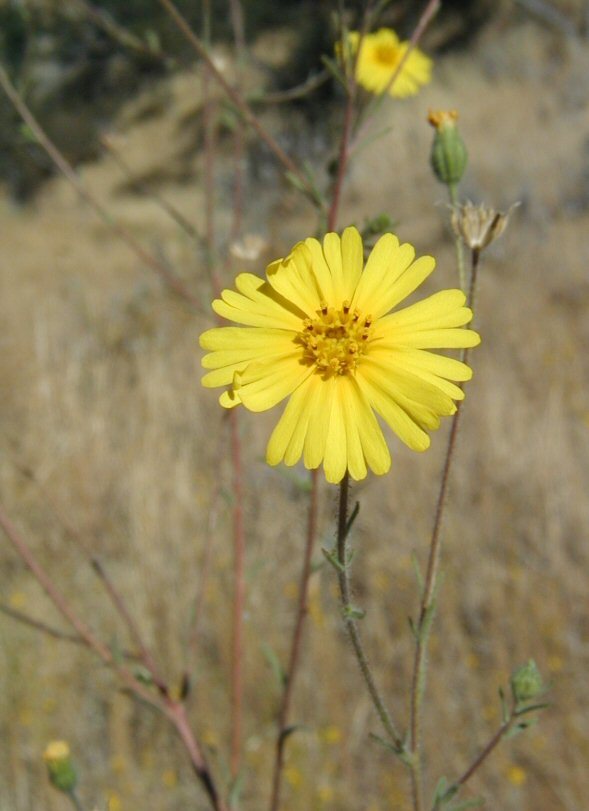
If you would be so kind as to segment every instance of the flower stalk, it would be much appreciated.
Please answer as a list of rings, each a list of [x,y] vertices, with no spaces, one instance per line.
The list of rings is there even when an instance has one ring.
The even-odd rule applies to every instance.
[[[462,411],[461,405],[463,401],[457,400],[456,411],[451,424],[441,477],[430,542],[426,574],[421,599],[418,621],[415,626],[415,635],[416,643],[410,697],[410,732],[409,737],[411,757],[411,777],[414,811],[423,811],[422,743],[421,738],[421,714],[427,674],[427,653],[431,630],[435,613],[435,600],[438,586],[439,572],[442,544],[442,525],[452,464],[455,457],[456,444]],[[480,252],[477,248],[471,251],[471,264],[467,304],[472,307],[474,301],[478,274]],[[468,362],[468,347],[461,351],[461,362]]]
[[[336,551],[335,560],[330,554],[328,558],[336,568],[340,594],[343,620],[357,661],[371,699],[387,736],[395,751],[401,755],[404,751],[404,742],[394,722],[378,687],[362,643],[357,621],[363,613],[351,603],[351,589],[349,572],[351,563],[348,545],[350,523],[348,517],[349,488],[350,478],[347,471],[339,485],[339,494],[337,528]]]

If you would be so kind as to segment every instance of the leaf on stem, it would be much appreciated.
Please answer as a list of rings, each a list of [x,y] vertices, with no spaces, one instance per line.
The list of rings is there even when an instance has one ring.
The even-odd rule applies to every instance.
[[[283,689],[287,681],[287,675],[278,657],[272,648],[267,643],[263,642],[261,646],[262,653],[268,664],[275,678],[279,689]]]
[[[407,749],[405,743],[404,743],[402,748],[397,746],[389,741],[376,734],[377,733],[369,733],[369,738],[397,756],[406,767],[411,768],[413,764],[411,754]]]

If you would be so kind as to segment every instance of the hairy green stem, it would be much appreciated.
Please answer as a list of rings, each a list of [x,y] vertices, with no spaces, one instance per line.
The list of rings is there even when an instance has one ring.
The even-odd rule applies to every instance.
[[[461,238],[458,234],[454,234],[454,240],[457,266],[458,270],[460,287],[465,293],[467,288],[467,284],[464,258],[463,243]],[[458,206],[458,193],[457,184],[453,183],[448,185],[448,189],[450,201],[453,207]]]
[[[349,575],[349,560],[347,540],[349,532],[348,517],[349,485],[349,475],[347,471],[340,484],[339,503],[337,529],[337,568],[344,623],[356,658],[373,704],[385,730],[394,747],[401,752],[404,747],[402,738],[393,721],[377,686],[366,654],[361,639],[356,621],[354,617],[355,611],[351,601],[351,591]]]

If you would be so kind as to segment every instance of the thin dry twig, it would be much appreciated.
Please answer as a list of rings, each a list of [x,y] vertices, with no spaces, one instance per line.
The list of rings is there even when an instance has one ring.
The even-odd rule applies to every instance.
[[[75,170],[62,153],[47,135],[14,85],[2,65],[0,65],[0,85],[11,102],[27,126],[58,169],[76,190],[85,202],[90,205],[112,232],[128,245],[141,261],[157,274],[169,289],[196,309],[201,310],[200,301],[170,269],[166,264],[144,248],[138,240],[123,226],[114,220],[103,204],[84,186]]]
[[[152,189],[147,187],[144,183],[135,177],[133,170],[115,147],[111,138],[107,136],[103,136],[100,140],[101,145],[105,148],[129,182],[134,191],[153,200],[179,227],[183,231],[192,239],[199,244],[204,244],[203,238],[192,223],[172,204],[164,197],[159,193]]]
[[[174,21],[177,26],[202,60],[203,60],[210,72],[244,119],[252,128],[284,167],[309,194],[312,199],[316,199],[315,191],[312,185],[306,177],[299,169],[293,160],[287,155],[274,138],[264,127],[238,90],[231,85],[216,66],[210,56],[205,45],[192,29],[171,0],[158,0]]]
[[[168,689],[163,693],[153,691],[139,681],[131,671],[117,659],[109,647],[96,635],[71,606],[55,584],[50,576],[40,564],[24,538],[0,505],[0,527],[21,559],[39,583],[55,607],[83,640],[87,647],[93,650],[102,662],[114,671],[132,695],[161,712],[168,718],[181,738],[189,755],[191,764],[207,795],[214,811],[227,811],[227,807],[219,794],[211,772],[203,752],[187,720],[186,709],[183,704],[170,698]]]
[[[278,715],[278,732],[276,742],[271,794],[270,811],[278,811],[280,804],[281,779],[284,764],[285,746],[289,732],[289,716],[294,690],[295,678],[298,672],[302,645],[304,625],[308,612],[308,596],[312,556],[317,534],[318,490],[318,470],[312,470],[311,475],[312,482],[308,512],[306,540],[299,585],[296,616],[291,643],[289,658],[285,679],[285,685]]]
[[[87,643],[81,636],[63,631],[14,608],[10,606],[0,602],[0,612],[20,623],[52,638],[87,647]],[[123,649],[119,654],[124,658],[137,663],[141,661],[141,657],[137,654]]]
[[[52,495],[43,484],[32,469],[26,465],[16,464],[16,468],[21,474],[34,483],[68,536],[87,559],[93,571],[99,579],[118,614],[126,625],[132,639],[138,650],[138,657],[150,674],[154,683],[163,694],[167,689],[153,655],[145,643],[139,627],[131,614],[121,593],[113,583],[104,566],[92,550],[92,544],[88,543],[74,524],[58,505]]]

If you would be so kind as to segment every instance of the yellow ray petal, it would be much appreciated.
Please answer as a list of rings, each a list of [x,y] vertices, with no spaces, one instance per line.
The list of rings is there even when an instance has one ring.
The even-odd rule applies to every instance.
[[[331,271],[328,266],[324,255],[321,243],[317,240],[313,238],[307,238],[300,249],[308,251],[308,258],[319,289],[322,301],[328,304],[334,302],[334,289]]]
[[[390,453],[380,426],[370,405],[357,380],[352,379],[352,390],[355,397],[355,403],[360,439],[367,464],[376,475],[384,475],[390,469],[391,463]]]
[[[275,427],[268,443],[266,454],[267,463],[274,466],[284,460],[287,465],[293,465],[300,459],[315,395],[317,382],[321,383],[316,376],[310,376],[292,394],[279,421]]]
[[[357,307],[364,314],[370,314],[374,318],[378,318],[389,309],[383,302],[396,281],[405,271],[410,264],[414,256],[414,248],[407,243],[400,246],[396,236],[386,233],[378,240],[371,253],[358,283],[352,303],[352,307]]]
[[[454,413],[455,407],[450,397],[436,385],[424,379],[416,373],[405,369],[395,363],[395,357],[384,351],[377,352],[373,351],[358,368],[364,380],[370,380],[394,398],[400,395],[425,406],[440,415],[449,415]]]
[[[239,291],[227,290],[222,291],[222,299],[216,299],[213,303],[212,308],[218,315],[234,322],[251,326],[299,330],[305,314],[274,290],[268,282],[252,274],[241,274],[234,280]]]
[[[377,307],[371,308],[377,318],[389,311],[415,291],[432,272],[435,268],[435,260],[430,256],[422,256],[412,263],[395,281],[388,279],[388,286],[383,285],[382,291],[379,295],[380,300]]]
[[[281,401],[295,390],[313,371],[312,367],[300,364],[298,354],[261,361],[255,361],[248,365],[242,375],[236,374],[236,379],[233,386],[237,391],[242,402],[247,409],[256,412],[268,410]]]
[[[374,382],[373,377],[362,374],[359,383],[375,411],[380,415],[403,442],[413,450],[421,452],[427,449],[430,444],[430,439],[427,433],[415,423],[413,419],[405,412],[391,395]]]
[[[437,376],[456,381],[467,381],[471,379],[473,374],[472,370],[467,364],[453,358],[423,350],[400,347],[391,350],[395,360],[404,364],[403,368],[411,368],[417,372],[422,370],[427,371]]]
[[[270,285],[284,298],[293,302],[308,317],[313,317],[323,300],[316,278],[310,263],[310,255],[303,242],[298,244],[287,258],[279,260],[268,265],[266,273]]]
[[[346,431],[341,392],[340,381],[335,377],[333,385],[332,406],[325,445],[324,466],[325,475],[328,482],[333,483],[339,483],[346,473],[348,460],[348,449]]]
[[[399,339],[399,344],[404,347],[420,349],[441,349],[468,348],[476,346],[480,343],[480,337],[477,332],[469,329],[460,328],[456,329],[449,328],[447,329],[438,329],[418,330],[411,332],[404,333]]]
[[[363,245],[361,235],[355,227],[351,226],[344,229],[341,240],[342,265],[343,283],[343,300],[347,300],[351,302],[361,275],[364,263]]]
[[[340,306],[345,297],[345,292],[342,261],[341,243],[340,236],[336,233],[330,232],[325,235],[323,241],[323,250],[324,256],[332,277],[333,293],[334,298],[330,303],[335,306]]]
[[[361,413],[358,408],[358,403],[353,380],[347,376],[340,376],[337,382],[338,393],[341,404],[346,437],[347,451],[347,467],[353,480],[360,480],[366,477],[367,471],[359,428]]]
[[[326,441],[334,396],[334,389],[335,379],[323,380],[319,375],[315,375],[316,384],[315,389],[315,396],[310,416],[309,424],[304,446],[304,463],[307,468],[314,469],[320,465],[324,457]]]
[[[459,290],[443,290],[380,319],[377,327],[379,337],[392,337],[406,330],[419,329],[436,329],[462,326],[470,322],[472,318],[472,311],[464,305],[466,298],[463,292]]]

